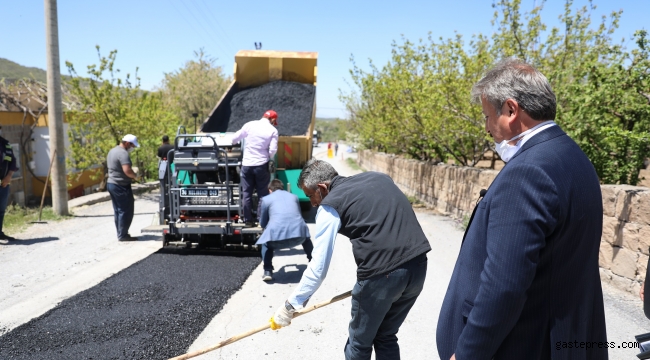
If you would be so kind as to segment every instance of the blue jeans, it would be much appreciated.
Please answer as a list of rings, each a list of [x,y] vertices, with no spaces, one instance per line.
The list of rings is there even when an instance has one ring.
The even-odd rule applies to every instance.
[[[346,360],[370,360],[374,345],[376,360],[400,360],[400,353],[396,335],[400,327],[423,288],[426,275],[427,265],[426,255],[422,254],[413,259],[394,270],[356,283],[352,291],[352,318],[349,325],[349,336],[344,351]]]
[[[291,248],[300,244],[302,244],[303,249],[309,261],[312,259],[313,244],[310,238],[299,237],[290,239],[274,241],[270,241],[262,244],[261,249],[261,256],[263,260],[264,264],[264,271],[273,271],[272,261],[274,254],[274,249],[280,249]]]
[[[245,221],[255,221],[255,218],[252,214],[252,209],[253,205],[252,196],[255,189],[257,191],[259,202],[258,201],[257,215],[260,216],[261,198],[269,194],[268,188],[270,181],[270,173],[268,167],[268,163],[265,164],[256,166],[242,166],[241,171],[242,201],[243,215]]]
[[[8,204],[8,200],[10,193],[10,185],[9,185],[5,187],[0,187],[0,235],[4,234],[2,230],[4,218],[6,210]]]
[[[130,185],[126,186],[116,185],[118,184],[107,183],[107,189],[111,198],[114,210],[114,220],[117,231],[118,239],[122,239],[128,237],[129,233],[128,231],[133,219],[134,213],[134,196]]]

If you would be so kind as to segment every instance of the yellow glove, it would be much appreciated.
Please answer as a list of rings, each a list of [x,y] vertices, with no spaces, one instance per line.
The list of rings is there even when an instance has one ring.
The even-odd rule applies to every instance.
[[[276,324],[274,320],[274,316],[272,316],[269,321],[270,323],[270,328],[273,330],[277,330],[283,327],[281,326]]]
[[[284,302],[286,303],[280,307],[276,310],[275,314],[271,319],[271,329],[276,330],[282,327],[285,327],[291,324],[291,321],[295,312],[295,310],[288,302]]]

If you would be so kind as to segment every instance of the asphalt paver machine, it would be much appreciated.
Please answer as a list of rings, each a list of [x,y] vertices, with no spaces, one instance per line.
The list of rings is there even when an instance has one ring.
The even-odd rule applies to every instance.
[[[163,246],[177,246],[207,248],[257,250],[255,243],[262,231],[261,227],[246,227],[242,221],[243,217],[240,174],[242,163],[242,144],[232,144],[233,133],[217,133],[181,134],[180,127],[174,145],[174,149],[169,152],[167,162],[162,162],[160,171],[161,191],[158,228],[163,230]]]

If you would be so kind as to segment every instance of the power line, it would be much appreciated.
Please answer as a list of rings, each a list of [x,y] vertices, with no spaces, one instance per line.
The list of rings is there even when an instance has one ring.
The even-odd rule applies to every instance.
[[[177,9],[173,2],[173,0],[169,0],[170,3],[174,9],[176,13],[180,14],[184,21],[191,26],[196,35],[202,35],[200,31],[196,31],[198,30],[195,28],[193,23],[187,20],[187,19],[183,14],[182,12]]]
[[[224,35],[227,40],[232,47],[236,50],[237,46],[233,43],[227,34],[227,33],[223,28],[220,23],[218,19],[214,14],[206,3],[202,0],[201,1],[205,7],[208,11],[209,14],[213,17],[215,22]]]
[[[219,49],[221,52],[225,53],[225,51],[223,49],[212,36],[208,31],[206,31],[202,24],[196,17],[193,12],[189,9],[185,3],[181,0],[181,3],[195,20],[200,27],[204,29],[203,30],[211,39]]]
[[[211,21],[207,16],[204,10],[200,8],[201,7],[194,2],[190,0],[191,5],[198,11],[203,21],[204,20],[208,30],[213,34],[214,34],[219,41],[221,45],[224,45],[227,49],[232,51],[233,50],[229,48],[230,46],[223,40],[223,36],[220,36],[215,30],[213,25]]]

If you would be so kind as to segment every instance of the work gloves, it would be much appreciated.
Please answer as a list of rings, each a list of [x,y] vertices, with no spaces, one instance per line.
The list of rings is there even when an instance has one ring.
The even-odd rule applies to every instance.
[[[286,303],[280,307],[276,310],[275,314],[271,320],[271,328],[274,330],[290,325],[295,312],[292,306]]]

